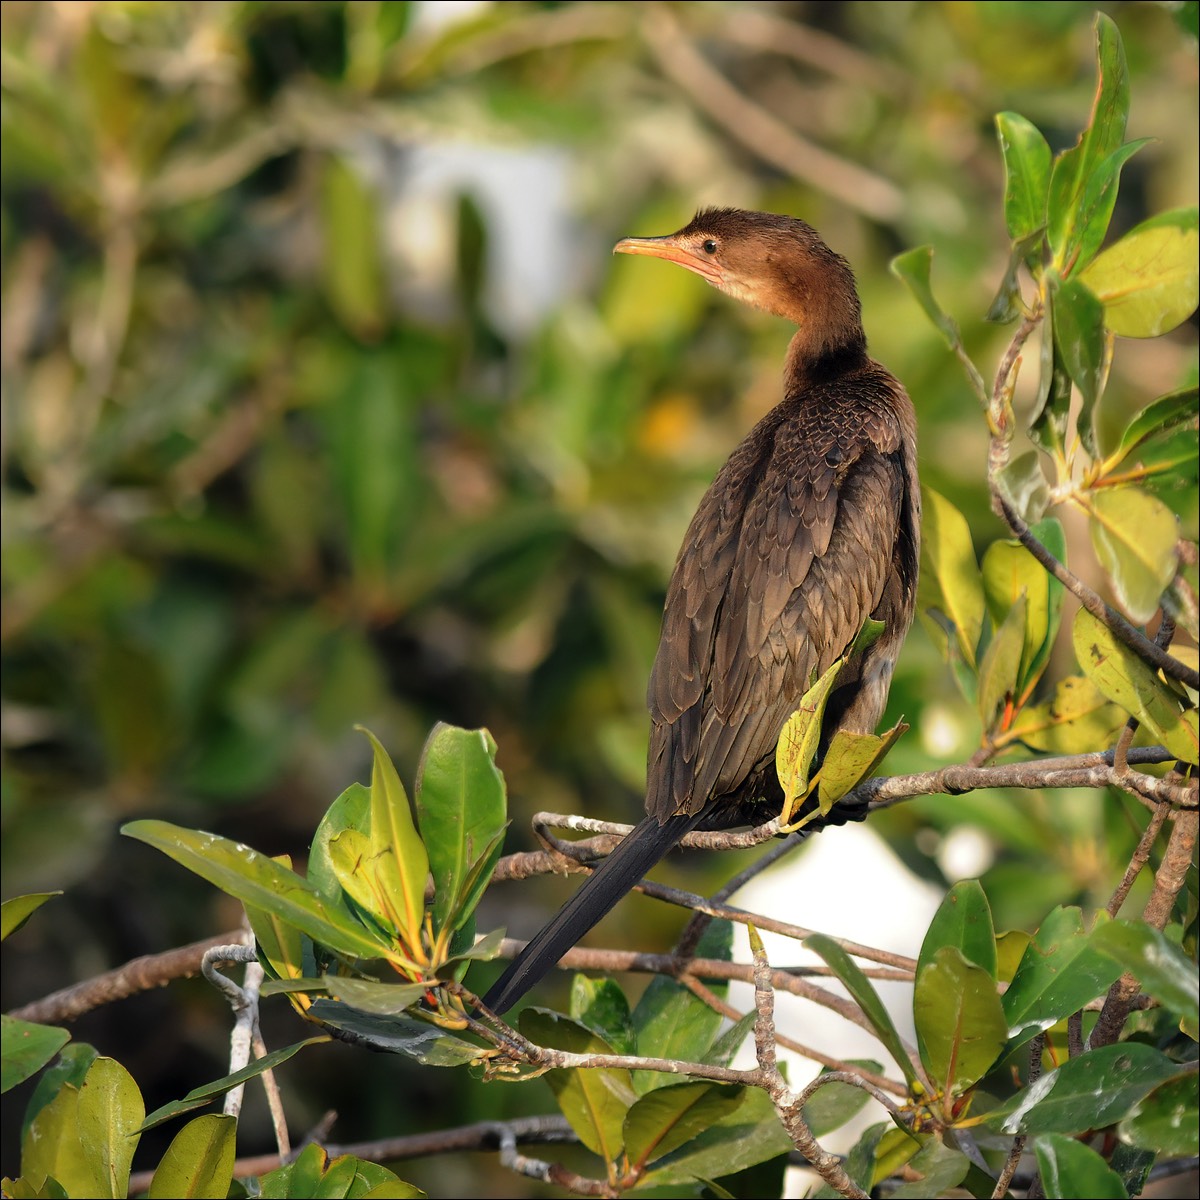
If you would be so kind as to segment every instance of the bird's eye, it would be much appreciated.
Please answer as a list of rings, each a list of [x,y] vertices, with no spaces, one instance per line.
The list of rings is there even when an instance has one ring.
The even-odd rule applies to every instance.
[[[702,248],[705,253],[710,255],[715,254],[718,248],[717,241],[710,239],[703,241]]]

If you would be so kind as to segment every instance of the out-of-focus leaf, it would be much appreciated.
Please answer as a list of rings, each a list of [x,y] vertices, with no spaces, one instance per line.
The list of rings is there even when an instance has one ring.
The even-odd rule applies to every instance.
[[[1088,677],[1102,693],[1145,726],[1155,738],[1182,761],[1197,763],[1200,744],[1195,708],[1182,712],[1176,694],[1135,654],[1116,638],[1104,624],[1084,609],[1080,609],[1074,622],[1073,641],[1077,659]]]
[[[991,544],[985,553],[981,569],[988,605],[994,621],[1001,622],[1019,597],[1025,597],[1025,624],[1018,677],[1021,695],[1027,695],[1047,665],[1059,625],[1064,589],[1017,540],[999,540]],[[1056,519],[1050,518],[1037,524],[1032,530],[1035,537],[1060,561],[1065,561],[1066,541],[1062,526]]]
[[[21,928],[31,915],[47,901],[55,896],[62,895],[61,890],[41,893],[33,893],[15,897],[0,904],[0,941],[4,940],[12,933]]]
[[[443,927],[453,912],[456,925],[468,920],[490,879],[491,868],[471,871],[481,857],[487,857],[493,867],[503,845],[498,839],[506,824],[505,779],[495,764],[496,744],[487,730],[466,730],[439,723],[427,739],[417,774],[416,801],[419,822],[435,883],[433,910],[435,930]]]
[[[1114,333],[1129,337],[1155,337],[1176,327],[1196,309],[1200,292],[1198,210],[1194,207],[1167,212],[1142,223],[1097,257],[1080,278],[1103,305],[1105,323]]]
[[[818,748],[825,706],[838,676],[845,663],[845,658],[838,658],[805,693],[798,707],[787,720],[781,730],[776,746],[776,770],[784,795],[784,820],[790,820],[796,806],[807,793],[810,769]]]
[[[861,782],[873,774],[897,740],[909,727],[901,721],[882,735],[855,733],[840,729],[834,736],[822,762],[818,785],[819,811],[826,815],[835,804]]]
[[[992,973],[968,960],[956,946],[944,945],[917,971],[914,995],[914,1016],[919,1034],[923,1061],[937,1089],[948,1097],[962,1094],[983,1076],[998,1058],[1006,1042],[1008,1026]]]
[[[996,630],[980,664],[979,679],[978,712],[985,731],[995,729],[998,720],[1003,718],[1008,701],[1016,695],[1022,656],[1024,652],[1027,601],[1022,595],[1012,606],[1007,615]]]
[[[996,477],[999,486],[1005,497],[1023,520],[1032,525],[1040,521],[1049,502],[1049,487],[1042,469],[1040,454],[1035,449],[1021,454],[1001,468]]]
[[[1159,1085],[1134,1107],[1118,1126],[1118,1132],[1122,1140],[1136,1146],[1171,1156],[1188,1157],[1200,1154],[1200,1125],[1195,1075],[1182,1075]]]
[[[379,252],[380,236],[377,205],[369,187],[354,168],[332,154],[325,162],[322,179],[322,206],[324,245],[323,265],[326,291],[331,307],[352,333],[372,341],[382,330],[388,307],[383,278],[383,261]]]
[[[1051,153],[1048,143],[1037,128],[1023,116],[1013,112],[1001,112],[995,118],[1006,174],[1004,209],[1009,236],[1015,242],[1035,234],[1045,226],[1047,213],[1046,206],[1050,175]]]
[[[303,1200],[309,1198],[340,1200],[405,1200],[424,1197],[426,1193],[402,1180],[385,1167],[346,1154],[331,1158],[325,1148],[310,1142],[292,1162],[260,1177],[258,1195],[264,1200]]]
[[[200,1200],[223,1200],[228,1195],[236,1154],[236,1117],[212,1114],[206,1114],[193,1119],[176,1134],[156,1169],[147,1194],[150,1200],[169,1200],[180,1197],[196,1197]]]
[[[573,976],[570,995],[570,1017],[593,1030],[612,1046],[619,1054],[636,1054],[636,1040],[628,1002],[623,991],[615,981],[608,979],[594,979],[581,974]]]
[[[427,1066],[459,1067],[479,1061],[481,1048],[434,1025],[411,1019],[362,1012],[335,1001],[317,999],[309,1011],[316,1020],[351,1035],[350,1040],[377,1050],[405,1055]]]
[[[563,1113],[582,1142],[607,1163],[614,1161],[624,1148],[624,1120],[637,1098],[629,1071],[621,1069],[556,1069],[545,1076]],[[613,1054],[613,1048],[593,1031],[562,1015],[544,1009],[526,1008],[520,1014],[521,1032],[535,1043],[579,1054]]]
[[[654,1090],[639,1098],[626,1114],[624,1125],[625,1149],[632,1163],[641,1166],[659,1159],[688,1142],[705,1130],[734,1113],[741,1105],[745,1095],[744,1087],[717,1084],[709,1081],[690,1081],[671,1084]]]
[[[960,512],[944,497],[928,488],[923,488],[922,577],[937,584],[937,606],[953,626],[956,645],[963,660],[973,668],[976,662],[976,650],[982,630],[985,602],[981,578],[974,553],[969,525]]]
[[[1143,991],[1155,998],[1180,1019],[1181,1029],[1194,1040],[1200,1040],[1200,994],[1195,965],[1189,957],[1160,931],[1144,923],[1121,920],[1106,923],[1095,930],[1090,940],[1092,947],[1111,956],[1140,982]]]
[[[804,945],[822,958],[844,985],[870,1022],[881,1042],[899,1066],[910,1084],[918,1083],[918,1077],[890,1015],[867,977],[838,943],[826,935],[816,933],[805,940]]]
[[[952,947],[958,950],[968,962],[976,964],[994,979],[997,968],[996,936],[990,907],[983,889],[977,880],[965,880],[954,884],[943,899],[928,928],[918,957],[917,973],[932,962],[937,952],[944,947]]]
[[[1046,1196],[1050,1198],[1068,1198],[1086,1196],[1095,1200],[1125,1200],[1127,1194],[1120,1178],[1097,1152],[1076,1139],[1059,1134],[1047,1133],[1038,1137],[1034,1144],[1041,1180]]]
[[[1111,467],[1117,466],[1147,442],[1185,430],[1194,434],[1200,425],[1200,387],[1194,384],[1158,397],[1137,414],[1129,423],[1110,462]]]
[[[1150,1045],[1129,1041],[1093,1049],[1068,1061],[1031,1084],[987,1116],[987,1122],[1007,1134],[1075,1133],[1107,1126],[1127,1116],[1142,1099],[1158,1085],[1186,1071]]]
[[[0,1013],[0,1092],[5,1092],[32,1076],[49,1062],[70,1039],[70,1033],[62,1028],[29,1022]]]
[[[330,1040],[326,1034],[299,1042],[272,1052],[256,1060],[238,1071],[210,1083],[194,1088],[181,1100],[170,1102],[155,1110],[140,1121],[137,1132],[144,1132],[177,1116],[205,1105],[242,1083],[255,1078],[288,1060],[307,1046],[324,1043]]]
[[[835,1082],[825,1084],[812,1094],[804,1108],[804,1118],[814,1136],[821,1137],[841,1127],[861,1110],[872,1097],[865,1089],[848,1084]],[[847,1065],[860,1068],[869,1073],[878,1075],[883,1073],[883,1065],[874,1060],[857,1060],[847,1060]],[[820,1074],[827,1074],[830,1068],[824,1068]]]
[[[1175,575],[1177,560],[1178,519],[1166,505],[1137,487],[1098,490],[1090,499],[1092,542],[1098,558],[1112,581],[1118,597],[1135,622],[1146,623],[1157,609],[1163,592]]]
[[[1010,930],[998,935],[996,941],[996,977],[998,982],[1009,985],[1014,977],[1026,950],[1032,939],[1030,934],[1023,930]]]
[[[237,899],[277,915],[329,949],[356,958],[378,958],[384,954],[387,946],[343,911],[330,905],[314,885],[246,846],[200,831],[189,831],[162,821],[141,820],[124,825],[121,832],[155,847]]]
[[[1088,678],[1073,674],[1057,682],[1053,698],[1041,704],[1023,708],[1009,729],[1008,736],[1023,743],[1033,749],[1061,754],[1082,753],[1099,745],[1110,745],[1127,719],[1126,713],[1106,698]]]
[[[1121,975],[1121,969],[1111,958],[1092,949],[1078,908],[1057,908],[1046,917],[1022,956],[1015,975],[1003,998],[1003,1009],[1009,1024],[1010,1049],[1015,1048],[1083,1007],[1105,991]]]

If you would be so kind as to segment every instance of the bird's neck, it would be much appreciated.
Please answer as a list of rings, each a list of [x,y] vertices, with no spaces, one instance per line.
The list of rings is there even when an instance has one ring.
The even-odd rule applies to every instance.
[[[843,336],[833,337],[829,329],[822,330],[810,324],[801,325],[789,343],[784,370],[785,395],[795,395],[817,382],[859,369],[869,361],[865,335],[860,324],[856,320],[854,329],[848,330],[843,325],[839,331]]]

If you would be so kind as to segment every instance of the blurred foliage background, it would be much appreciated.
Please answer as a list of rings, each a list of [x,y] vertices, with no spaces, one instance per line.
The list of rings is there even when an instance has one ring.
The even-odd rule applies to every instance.
[[[541,808],[620,818],[640,811],[646,729],[643,698],[668,572],[697,498],[743,432],[775,403],[787,329],[670,268],[608,257],[618,236],[671,232],[707,203],[801,214],[856,266],[872,350],[910,388],[920,415],[922,477],[966,512],[980,550],[999,533],[984,488],[986,430],[955,363],[885,264],[908,245],[935,243],[935,284],[977,361],[994,364],[1010,333],[982,321],[1007,259],[993,113],[1021,111],[1061,150],[1085,122],[1094,86],[1090,3],[230,3],[5,3],[2,20],[3,894],[64,887],[68,894],[5,946],[4,1008],[122,961],[236,925],[237,911],[197,880],[114,832],[123,819],[152,814],[302,857],[320,813],[370,762],[356,721],[376,729],[410,779],[426,732],[437,719],[492,729],[511,792],[510,850],[529,844],[528,815]],[[987,838],[979,866],[999,925],[1017,926],[1055,902],[1094,902],[1137,837],[1127,804],[1076,793],[918,801],[874,823],[913,870],[940,885],[952,870],[943,835],[968,823]],[[1133,76],[1129,137],[1157,138],[1125,168],[1113,237],[1152,213],[1197,200],[1196,4],[1112,3]],[[341,1141],[550,1107],[548,1098],[330,1047],[284,1081],[297,1132],[337,1107]],[[220,1001],[195,984],[93,1014],[76,1031],[130,1066],[152,1105],[222,1072],[227,1020]],[[893,772],[968,757],[980,735],[930,641],[915,630],[900,662],[889,711],[914,725],[888,762]],[[1108,395],[1113,421],[1196,375],[1196,318],[1167,338],[1119,345]],[[457,1159],[403,1172],[437,1194],[527,1194],[527,1181],[471,1175],[490,1164]],[[490,916],[528,934],[568,885],[553,880],[506,888]],[[1090,547],[1075,530],[1071,557],[1086,579]],[[733,869],[728,860],[690,868],[714,883]],[[1196,538],[1195,491],[1184,501],[1185,535]]]

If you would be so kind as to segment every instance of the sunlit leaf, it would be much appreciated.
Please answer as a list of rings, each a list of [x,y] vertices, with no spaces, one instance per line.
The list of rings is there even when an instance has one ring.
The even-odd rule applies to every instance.
[[[843,1083],[834,1082],[825,1084],[812,1094],[804,1108],[804,1118],[814,1136],[821,1137],[839,1128],[860,1112],[873,1097],[863,1088]],[[868,1073],[878,1075],[883,1074],[883,1065],[874,1060],[857,1060],[847,1060],[848,1067],[859,1067]],[[825,1067],[820,1074],[828,1074],[830,1069]]]
[[[947,893],[930,923],[918,955],[917,971],[931,963],[938,950],[948,946],[957,949],[967,961],[978,965],[991,977],[996,978],[997,961],[996,938],[990,906],[978,880],[965,880],[954,884]]]
[[[1001,112],[995,118],[1006,174],[1004,209],[1009,234],[1012,241],[1021,241],[1045,227],[1047,212],[1046,208],[1050,174],[1051,152],[1046,140],[1033,124],[1017,113]]]
[[[331,997],[361,1011],[382,1015],[396,1015],[407,1009],[425,994],[427,986],[419,983],[385,983],[373,980],[328,975],[324,977],[326,989]]]
[[[973,668],[976,661],[976,649],[982,629],[985,606],[983,587],[974,552],[969,525],[960,512],[944,497],[928,488],[923,488],[922,577],[936,583],[938,607],[953,625],[956,645],[963,660]]]
[[[1003,718],[1008,702],[1015,696],[1025,644],[1026,609],[1027,601],[1023,595],[1014,603],[1003,621],[996,630],[980,664],[979,677],[978,711],[984,730],[993,730]]]
[[[1107,923],[1097,928],[1090,939],[1092,947],[1111,956],[1140,982],[1142,989],[1179,1017],[1182,1030],[1194,1040],[1200,1040],[1200,983],[1197,978],[1195,962],[1160,931],[1145,923],[1121,920]]]
[[[625,1148],[632,1164],[641,1166],[660,1158],[690,1141],[700,1133],[733,1113],[741,1106],[745,1093],[742,1086],[723,1085],[707,1081],[695,1081],[671,1084],[654,1090],[639,1098],[628,1111],[624,1125]]]
[[[623,991],[615,981],[608,979],[595,979],[578,973],[572,977],[569,1016],[594,1031],[622,1054],[636,1054],[636,1038],[628,1002]]]
[[[81,1157],[97,1166],[101,1190],[90,1193],[76,1192],[62,1176],[56,1175],[72,1194],[87,1194],[119,1200],[127,1195],[130,1170],[145,1111],[141,1094],[134,1079],[121,1064],[110,1058],[98,1057],[90,1067],[79,1092],[76,1116]]]
[[[199,1200],[223,1200],[228,1195],[236,1156],[236,1117],[206,1113],[190,1121],[176,1134],[156,1169],[147,1194],[150,1200],[171,1200],[178,1197],[195,1197]]]
[[[819,811],[824,814],[861,782],[873,774],[897,740],[909,727],[901,721],[882,735],[855,733],[840,729],[834,736],[822,761],[818,787]]]
[[[0,906],[0,942],[23,925],[35,911],[50,899],[63,893],[60,891],[47,892],[22,895],[3,902]]]
[[[1061,353],[1067,370],[1081,397],[1082,405],[1076,424],[1087,447],[1093,444],[1093,409],[1106,381],[1110,359],[1111,348],[1105,332],[1103,305],[1084,283],[1072,278],[1058,283],[1054,290],[1053,308],[1053,329],[1056,351]]]
[[[1193,1157],[1200,1153],[1200,1121],[1198,1117],[1198,1096],[1195,1075],[1182,1075],[1159,1085],[1137,1104],[1118,1126],[1118,1132],[1123,1141],[1170,1156]]]
[[[70,1039],[70,1033],[62,1028],[29,1022],[0,1013],[0,1092],[6,1092],[33,1075],[48,1063]]]
[[[1008,502],[1027,524],[1035,524],[1042,519],[1050,497],[1049,485],[1043,472],[1041,455],[1034,449],[1016,457],[997,472],[996,481]]]
[[[776,770],[784,795],[784,820],[790,820],[796,805],[806,795],[810,777],[809,773],[819,745],[825,706],[838,676],[845,663],[845,658],[838,658],[805,693],[798,707],[785,723],[778,738],[776,752]]]
[[[1007,736],[1020,741],[1033,749],[1062,754],[1083,753],[1096,746],[1111,744],[1126,721],[1127,714],[1103,695],[1088,678],[1073,674],[1058,681],[1052,698],[1042,704],[1024,707],[1009,728]]]

